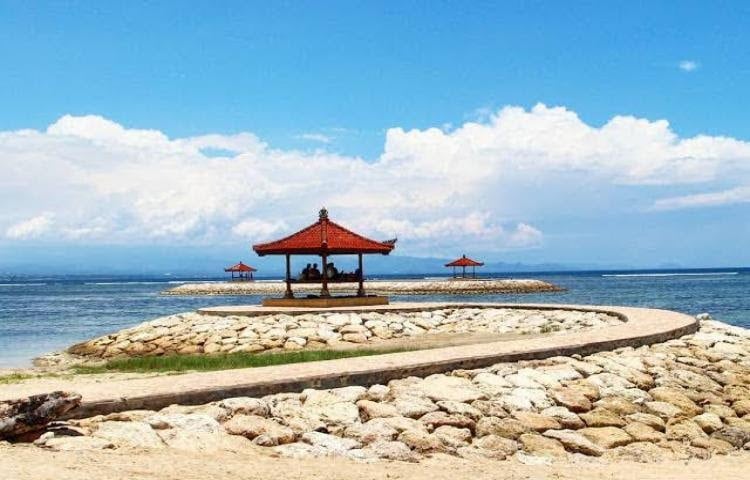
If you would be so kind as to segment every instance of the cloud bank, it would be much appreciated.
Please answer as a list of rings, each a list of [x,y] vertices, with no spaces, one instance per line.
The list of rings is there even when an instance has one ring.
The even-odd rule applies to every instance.
[[[401,237],[401,253],[432,254],[455,252],[458,246],[493,251],[538,247],[546,241],[540,220],[574,209],[583,213],[606,209],[609,215],[636,208],[645,211],[705,207],[747,201],[750,188],[750,143],[734,138],[702,135],[681,139],[666,122],[617,115],[602,126],[588,125],[569,109],[538,104],[534,108],[504,107],[479,122],[468,122],[453,129],[431,128],[422,130],[388,129],[382,154],[374,161],[317,150],[310,152],[273,148],[251,133],[230,135],[214,134],[172,139],[160,131],[129,128],[100,116],[63,116],[45,130],[0,131],[0,230],[6,242],[52,240],[83,243],[174,244],[208,244],[218,242],[254,242],[268,239],[313,221],[319,206],[327,205],[333,218],[378,238]],[[622,201],[623,188],[639,200]]]

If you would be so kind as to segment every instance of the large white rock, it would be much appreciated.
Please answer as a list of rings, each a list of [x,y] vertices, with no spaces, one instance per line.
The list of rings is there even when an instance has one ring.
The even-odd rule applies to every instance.
[[[214,419],[207,415],[195,414],[162,414],[158,413],[149,417],[145,421],[153,428],[159,430],[170,428],[174,428],[193,432],[216,433],[221,432],[221,425]]]
[[[198,430],[185,430],[177,428],[172,429],[160,430],[157,433],[167,446],[174,449],[199,452],[210,452],[225,451],[242,452],[246,451],[253,445],[245,437],[230,435],[219,432],[212,433]]]
[[[479,399],[487,398],[487,395],[476,387],[472,382],[464,378],[436,374],[428,377],[422,382],[416,385],[415,388],[434,401],[447,400],[452,400],[462,402],[469,402]]]
[[[350,438],[354,439],[364,444],[369,444],[378,441],[389,441],[394,439],[398,434],[398,430],[384,422],[377,420],[382,420],[382,418],[378,418],[364,423],[355,423],[347,427],[344,432],[344,436]]]
[[[263,416],[269,416],[269,406],[264,400],[250,397],[233,397],[217,402],[218,406],[225,408],[232,412],[232,414],[243,414]]]
[[[108,421],[100,423],[97,429],[92,435],[110,442],[119,447],[148,448],[164,448],[164,443],[148,423],[140,422],[130,422]]]
[[[599,388],[602,396],[619,395],[625,390],[632,388],[636,386],[631,382],[622,377],[612,373],[605,372],[592,375],[587,378],[588,381]]]
[[[487,372],[483,372],[473,377],[473,381],[480,389],[491,395],[499,394],[509,390],[514,386],[502,377],[502,376]]]
[[[581,434],[571,430],[549,430],[542,433],[546,437],[556,439],[562,443],[566,450],[573,452],[582,453],[586,455],[601,456],[605,450],[601,447],[595,444]]]
[[[317,432],[307,432],[301,436],[302,441],[311,445],[322,448],[336,455],[343,455],[349,450],[362,447],[361,443],[350,438],[344,438],[328,434]]]

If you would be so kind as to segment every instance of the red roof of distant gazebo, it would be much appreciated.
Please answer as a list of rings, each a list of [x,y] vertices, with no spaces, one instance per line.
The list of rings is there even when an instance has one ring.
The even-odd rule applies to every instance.
[[[349,254],[380,254],[387,255],[394,249],[396,240],[391,240],[382,242],[370,239],[353,232],[330,220],[326,209],[322,209],[317,222],[291,235],[275,241],[254,245],[253,250],[259,255],[302,254],[316,255]]]
[[[449,267],[471,267],[482,266],[485,264],[482,262],[478,262],[474,260],[463,255],[462,257],[449,263],[444,266]]]
[[[253,267],[247,265],[242,262],[239,262],[239,263],[232,266],[224,269],[225,272],[253,272],[257,271],[257,269]]]

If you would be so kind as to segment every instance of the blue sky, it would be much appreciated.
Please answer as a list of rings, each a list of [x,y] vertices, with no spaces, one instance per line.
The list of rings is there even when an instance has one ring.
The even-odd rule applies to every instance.
[[[706,133],[748,138],[750,126],[743,116],[750,101],[750,35],[747,31],[750,9],[747,2],[477,2],[468,9],[465,2],[261,2],[193,2],[188,9],[180,2],[108,2],[4,2],[1,7],[0,46],[6,70],[0,82],[1,129],[44,127],[62,114],[100,114],[130,126],[159,129],[173,137],[213,132],[253,131],[277,146],[305,146],[293,138],[301,132],[343,128],[354,130],[365,138],[345,139],[342,152],[373,157],[381,152],[384,129],[397,124],[413,129],[466,121],[477,110],[512,105],[530,106],[538,102],[567,106],[596,126],[623,112],[652,119],[666,118],[681,135]],[[674,67],[682,60],[696,60],[700,67],[690,75]]]
[[[750,97],[750,6],[743,2],[239,2],[130,2],[0,2],[0,147],[7,176],[0,214],[0,255],[19,247],[135,243],[145,249],[168,242],[207,247],[219,243],[238,246],[306,224],[322,201],[335,206],[340,218],[375,235],[400,234],[405,255],[447,255],[467,248],[490,258],[509,261],[646,265],[674,262],[692,266],[749,264],[750,218],[750,124],[746,120]],[[233,171],[244,183],[226,188],[257,190],[257,199],[195,186],[217,170]],[[23,183],[41,182],[47,172],[57,183],[32,193],[22,193]],[[366,200],[350,206],[330,191],[360,193]],[[454,240],[436,239],[456,218],[474,219],[447,233]],[[415,192],[393,205],[387,186]],[[139,176],[155,177],[150,189],[140,184]],[[305,167],[313,187],[302,185]],[[347,174],[365,178],[361,186]],[[446,194],[442,202],[424,201]]]

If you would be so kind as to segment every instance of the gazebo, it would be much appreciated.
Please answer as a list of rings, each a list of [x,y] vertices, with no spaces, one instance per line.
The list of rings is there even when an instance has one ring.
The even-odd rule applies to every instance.
[[[284,299],[264,299],[264,305],[285,306],[327,306],[388,304],[387,297],[366,296],[364,286],[363,254],[377,254],[388,255],[395,247],[396,240],[378,241],[367,238],[336,223],[329,219],[327,210],[324,208],[319,211],[319,217],[316,222],[299,231],[279,240],[253,245],[253,249],[259,256],[272,255],[284,255],[286,260],[286,273],[285,277],[286,289]],[[293,280],[291,274],[291,255],[311,255],[320,256],[322,261],[322,272],[312,278],[304,278]],[[327,266],[331,255],[358,255],[358,268],[356,272],[349,274],[330,275]],[[291,283],[322,283],[319,298],[295,299],[291,287]],[[329,283],[358,281],[357,297],[331,297],[328,287]]]
[[[453,278],[468,278],[466,271],[466,267],[472,267],[472,271],[471,278],[476,278],[476,267],[485,265],[483,262],[479,262],[469,258],[465,254],[460,258],[444,265],[453,268]],[[461,267],[462,271],[461,276],[457,275],[456,267]]]
[[[257,269],[253,267],[247,265],[242,262],[236,264],[231,266],[224,269],[224,271],[231,274],[231,279],[232,281],[236,280],[251,281],[253,280],[253,272],[257,271]],[[235,278],[235,273],[239,275]]]

